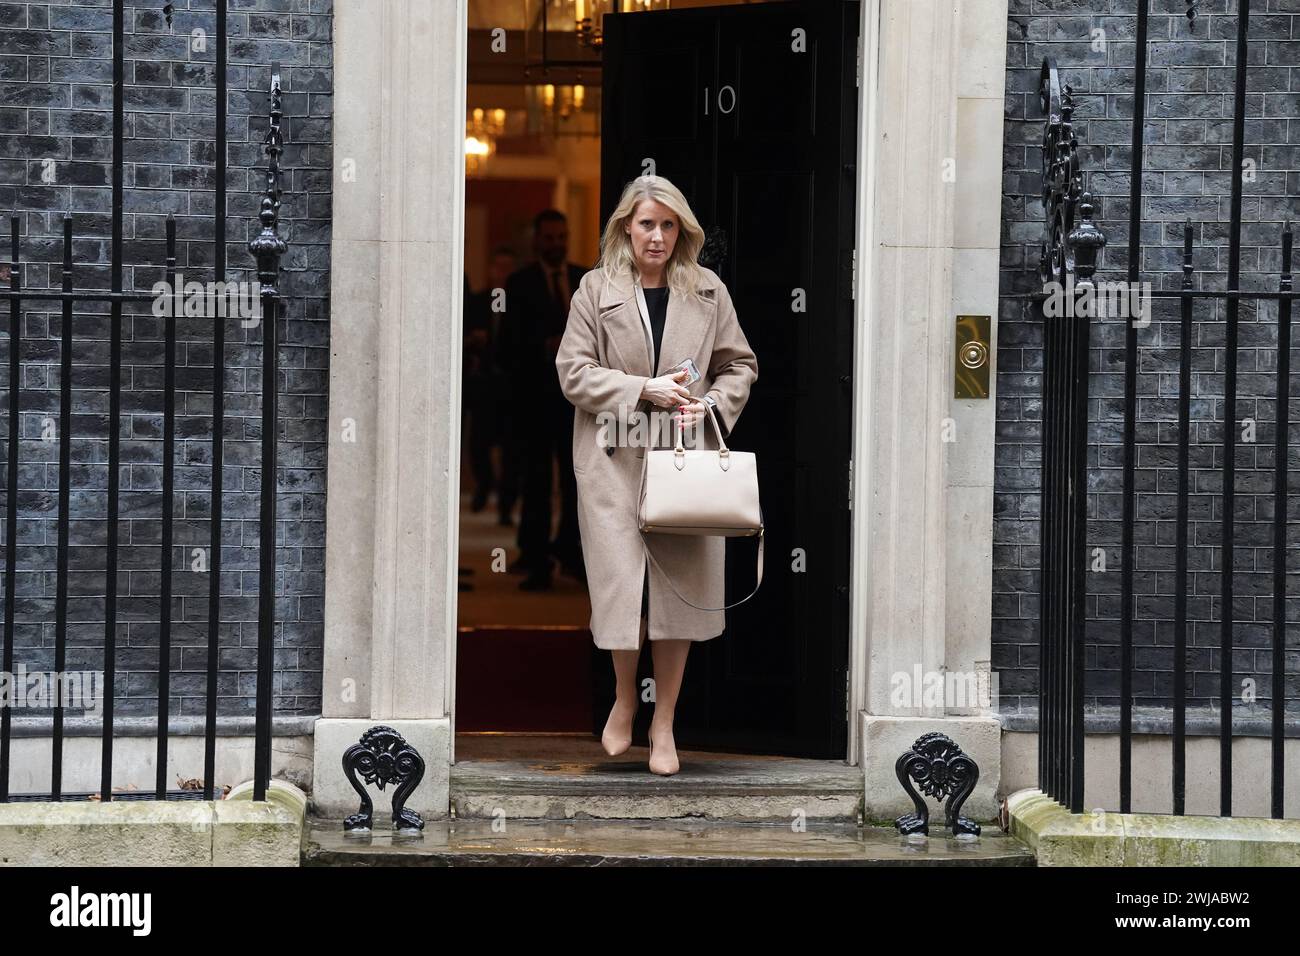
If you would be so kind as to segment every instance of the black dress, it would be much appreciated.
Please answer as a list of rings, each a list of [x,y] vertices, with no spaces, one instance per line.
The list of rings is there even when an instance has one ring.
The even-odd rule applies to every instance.
[[[652,368],[657,366],[657,361],[661,347],[663,333],[666,322],[666,313],[669,291],[667,286],[655,288],[642,288],[645,296],[653,339]]]
[[[666,312],[669,293],[669,289],[667,285],[656,288],[643,288],[653,337],[652,368],[657,366],[666,319]],[[648,620],[648,599],[649,579],[647,562],[642,595],[641,616]]]

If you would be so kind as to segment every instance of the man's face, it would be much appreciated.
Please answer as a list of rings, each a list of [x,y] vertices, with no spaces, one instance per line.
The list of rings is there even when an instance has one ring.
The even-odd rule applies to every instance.
[[[515,268],[515,261],[513,256],[505,254],[498,254],[493,257],[489,268],[490,284],[492,288],[504,287],[506,281]]]
[[[567,259],[567,243],[568,237],[567,222],[560,220],[548,220],[542,222],[538,227],[534,241],[536,253],[544,262],[553,267],[562,265]]]

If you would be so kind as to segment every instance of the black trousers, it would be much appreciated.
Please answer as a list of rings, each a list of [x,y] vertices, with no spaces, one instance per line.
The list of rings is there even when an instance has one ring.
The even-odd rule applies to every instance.
[[[470,462],[476,492],[485,494],[493,490],[496,483],[491,457],[491,447],[498,439],[498,415],[495,398],[491,391],[491,382],[487,375],[481,372],[474,372],[466,377],[463,390],[463,403],[468,419],[466,431]]]
[[[495,418],[495,434],[501,450],[500,470],[496,484],[499,516],[512,516],[519,497],[522,483],[521,465],[522,455],[522,430],[516,420],[513,392],[507,379],[503,374],[494,381],[492,414]]]
[[[577,487],[573,469],[572,452],[574,408],[561,394],[546,396],[540,404],[537,415],[520,424],[522,435],[523,504],[518,534],[518,544],[522,556],[541,564],[545,556],[552,555],[565,563],[577,563],[583,560],[577,514]],[[550,538],[552,523],[553,469],[558,461],[561,508],[558,528],[553,543]]]

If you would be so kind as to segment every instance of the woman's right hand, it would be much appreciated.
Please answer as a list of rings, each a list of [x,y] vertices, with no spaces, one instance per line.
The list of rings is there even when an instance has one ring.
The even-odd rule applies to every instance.
[[[648,379],[643,388],[640,398],[649,400],[658,407],[674,408],[680,405],[689,403],[691,399],[688,390],[680,383],[689,373],[687,369],[681,369],[675,373]]]

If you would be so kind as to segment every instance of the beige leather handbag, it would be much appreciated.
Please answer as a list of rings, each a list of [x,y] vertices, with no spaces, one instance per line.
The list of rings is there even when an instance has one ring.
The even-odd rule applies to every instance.
[[[701,610],[725,610],[749,600],[760,588],[763,572],[763,519],[760,505],[756,458],[755,453],[732,451],[727,448],[712,405],[706,402],[705,406],[718,436],[719,449],[686,449],[683,445],[681,427],[675,427],[676,443],[673,449],[647,449],[639,494],[639,523],[641,532],[714,536],[758,536],[756,583],[754,589],[742,600],[717,608],[700,607],[684,598],[669,578],[670,587],[684,603]],[[642,543],[650,560],[668,577],[646,545],[643,536]]]

